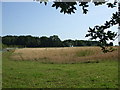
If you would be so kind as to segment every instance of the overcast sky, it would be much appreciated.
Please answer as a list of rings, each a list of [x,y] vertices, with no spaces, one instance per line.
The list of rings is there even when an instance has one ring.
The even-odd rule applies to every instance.
[[[2,5],[2,27],[3,25],[2,31],[2,35],[23,35],[42,36],[46,36],[48,37],[52,35],[57,35],[59,36],[61,40],[70,39],[77,39],[88,40],[88,38],[85,38],[85,36],[87,32],[89,27],[93,27],[96,25],[100,25],[104,24],[105,21],[110,19],[112,15],[113,11],[114,12],[118,10],[116,8],[112,9],[108,8],[104,5],[95,7],[93,4],[90,5],[88,14],[84,15],[83,13],[82,15],[82,11],[80,7],[76,8],[78,9],[75,14],[68,15],[66,14],[60,13],[59,10],[54,9],[56,8],[51,7],[52,3],[53,2],[49,2],[46,6],[44,4],[40,4],[35,2],[3,2]],[[114,27],[110,29],[117,32],[117,26]],[[116,44],[117,44],[118,41],[117,40],[113,43]]]

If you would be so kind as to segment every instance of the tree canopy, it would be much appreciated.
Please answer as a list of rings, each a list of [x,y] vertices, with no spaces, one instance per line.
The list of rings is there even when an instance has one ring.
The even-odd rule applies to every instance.
[[[114,40],[120,35],[116,32],[114,32],[107,29],[111,27],[112,27],[118,24],[119,24],[120,27],[120,12],[114,12],[112,15],[111,19],[103,23],[105,24],[101,25],[98,25],[94,26],[94,28],[89,27],[88,32],[85,37],[90,37],[91,40],[99,40],[97,41],[101,44],[99,45],[102,49],[104,53],[113,51],[114,50],[110,48],[112,47],[107,47],[112,43],[108,43],[109,40],[115,41]],[[68,14],[72,14],[75,13],[76,9],[77,11],[76,5],[78,5],[82,8],[83,14],[87,14],[88,12],[88,8],[90,4],[89,4],[91,0],[86,0],[88,1],[84,0],[63,0],[59,1],[61,0],[57,0],[53,2],[52,7],[56,8],[57,9],[59,8],[60,9],[60,13]],[[96,6],[103,5],[103,4],[108,6],[108,8],[116,8],[118,4],[119,8],[120,11],[120,2],[119,4],[116,0],[112,3],[108,2],[104,0],[102,0],[102,3],[101,0],[93,0],[93,4]],[[45,1],[44,0],[39,2],[42,3],[44,1],[44,2],[46,6],[47,4],[47,2],[48,0]],[[73,2],[68,2],[68,1],[72,1]],[[35,0],[38,1],[40,0]]]
[[[80,40],[72,40],[70,39],[62,41],[61,40],[57,35],[55,35],[48,37],[44,36],[40,37],[34,37],[30,35],[24,36],[14,36],[9,35],[2,37],[2,42],[3,44],[9,46],[7,47],[12,47],[10,46],[15,47],[71,47],[75,46],[73,47],[86,46],[98,46],[100,43],[97,41]]]

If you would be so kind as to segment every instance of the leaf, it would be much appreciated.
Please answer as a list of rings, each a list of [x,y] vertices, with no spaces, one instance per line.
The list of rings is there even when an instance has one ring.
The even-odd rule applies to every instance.
[[[109,7],[113,8],[117,6],[115,6],[116,4],[114,6],[114,2],[113,4],[111,3],[107,3],[108,7]]]
[[[83,12],[85,14],[87,14],[88,10],[86,9],[84,9]]]
[[[86,36],[85,37],[91,36],[89,35],[91,34],[86,34]]]
[[[44,2],[45,5],[47,5],[47,2]]]
[[[53,4],[52,7],[55,7],[57,5]]]

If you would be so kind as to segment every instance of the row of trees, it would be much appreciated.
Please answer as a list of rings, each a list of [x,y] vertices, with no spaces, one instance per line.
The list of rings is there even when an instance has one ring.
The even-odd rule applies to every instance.
[[[14,46],[29,47],[71,47],[75,46],[73,47],[80,46],[99,46],[100,43],[98,41],[94,41],[80,40],[72,40],[70,39],[62,41],[60,39],[57,35],[55,35],[48,37],[44,36],[40,37],[34,37],[30,35],[26,36],[12,36],[8,35],[10,36],[3,36],[2,39],[2,43],[8,46]],[[113,44],[114,43],[111,43],[111,47]]]

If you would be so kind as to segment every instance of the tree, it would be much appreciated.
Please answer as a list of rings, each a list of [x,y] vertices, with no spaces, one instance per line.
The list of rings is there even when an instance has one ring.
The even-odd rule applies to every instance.
[[[49,45],[52,47],[61,47],[62,46],[62,42],[61,41],[57,35],[52,35],[54,36],[50,36],[49,39],[51,44]]]
[[[110,48],[106,47],[108,46],[112,43],[108,43],[109,39],[110,40],[114,41],[117,35],[119,35],[115,32],[109,31],[110,30],[106,31],[106,30],[111,27],[115,25],[119,24],[120,27],[120,12],[118,12],[116,12],[112,14],[111,20],[107,21],[102,25],[101,26],[99,25],[94,26],[94,28],[89,27],[88,34],[86,34],[86,37],[90,37],[91,40],[96,40],[97,38],[100,44],[99,45],[102,49],[104,53],[109,52],[113,51],[113,49],[112,51],[110,46]],[[60,8],[61,9],[60,12],[66,14],[71,14],[76,12],[74,11],[78,9],[76,7],[77,3],[81,8],[82,6],[83,14],[87,14],[88,10],[87,7],[89,7],[89,2],[80,2],[81,1],[79,0],[78,0],[79,2],[76,1],[76,0],[72,0],[75,2],[66,2],[70,0],[61,0],[64,2],[60,2],[60,0],[55,0],[57,1],[53,3],[52,7],[55,7],[56,9]],[[100,0],[93,0],[94,2],[92,3],[96,6],[105,4],[109,7],[107,8],[112,8],[117,7],[117,1],[112,2],[114,3],[109,3],[104,0],[103,1],[103,2],[98,1]],[[119,11],[120,11],[120,3],[118,4],[119,6]],[[45,5],[48,3],[45,1],[44,0]],[[42,2],[43,1],[39,2],[42,3]],[[40,0],[35,0],[38,1]],[[90,1],[92,0],[87,0]]]
[[[50,36],[49,38],[45,36],[39,37],[34,37],[30,35],[26,35],[28,36],[3,36],[2,39],[2,44],[9,46],[22,47],[69,47],[76,46],[74,47],[78,46],[76,47],[81,46],[96,46],[100,43],[99,42],[95,41],[79,40],[72,40],[70,39],[62,41],[60,39],[57,35]]]
[[[63,46],[67,47],[71,47],[74,46],[74,40],[68,39],[69,40],[64,40],[63,42]]]
[[[40,38],[41,44],[40,46],[43,47],[49,47],[50,44],[49,39],[48,37],[44,36],[43,36]]]

